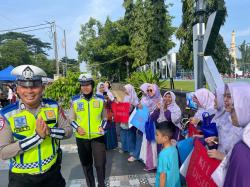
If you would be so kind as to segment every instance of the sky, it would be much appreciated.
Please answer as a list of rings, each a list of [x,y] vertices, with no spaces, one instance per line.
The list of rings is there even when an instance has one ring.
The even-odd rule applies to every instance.
[[[122,6],[123,0],[14,0],[8,1],[4,0],[0,0],[0,30],[10,29],[15,28],[46,23],[46,21],[55,21],[60,28],[57,27],[59,55],[60,58],[64,56],[64,51],[62,46],[63,34],[63,28],[66,32],[68,57],[77,59],[77,53],[75,49],[76,43],[79,39],[80,35],[79,34],[81,25],[87,22],[91,16],[103,22],[104,22],[107,16],[108,16],[114,21],[124,16],[124,9]],[[250,43],[250,15],[249,10],[250,4],[250,0],[225,0],[227,8],[228,14],[225,25],[221,29],[220,31],[228,47],[230,46],[231,36],[233,29],[236,33],[236,45],[240,45],[245,39],[247,43]],[[178,27],[181,24],[182,8],[181,0],[166,0],[167,3],[172,3],[173,5],[169,10],[170,14],[175,17],[172,22],[174,26]],[[39,38],[43,41],[53,43],[52,37],[49,29],[45,29],[43,30],[30,32],[27,34],[32,34]],[[178,42],[173,36],[173,40],[177,43],[177,46],[171,51],[175,52],[178,50]],[[51,59],[54,57],[53,49],[48,52]]]

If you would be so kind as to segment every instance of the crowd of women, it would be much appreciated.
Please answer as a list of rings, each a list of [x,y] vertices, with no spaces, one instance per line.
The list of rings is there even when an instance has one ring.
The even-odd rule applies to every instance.
[[[204,137],[203,133],[192,135],[203,141],[208,148],[207,153],[210,158],[223,160],[212,176],[213,179],[218,186],[249,186],[250,182],[250,89],[250,83],[236,82],[234,83],[229,83],[222,87],[216,89],[215,93],[210,92],[209,90],[204,88],[196,90],[193,97],[193,101],[197,104],[198,107],[194,115],[189,119],[189,123],[199,130],[205,113],[212,117],[212,123],[216,123],[216,128],[218,132],[218,136]],[[183,139],[183,130],[181,125],[182,113],[180,108],[176,103],[176,97],[173,92],[167,91],[162,96],[157,85],[153,84],[145,83],[140,86],[141,98],[139,99],[133,86],[129,84],[124,86],[124,90],[125,96],[122,102],[126,102],[130,103],[130,114],[136,108],[140,109],[145,106],[149,109],[149,114],[148,121],[145,125],[145,134],[135,127],[129,128],[128,123],[115,124],[112,120],[112,113],[111,106],[112,102],[118,102],[116,98],[112,94],[110,90],[110,82],[105,83],[99,83],[97,87],[97,96],[105,100],[105,106],[108,118],[108,123],[106,127],[106,134],[105,136],[107,149],[113,149],[117,147],[117,136],[121,140],[121,148],[120,152],[124,153],[128,153],[128,161],[133,162],[138,160],[144,162],[146,171],[157,169],[157,155],[162,149],[161,145],[157,145],[155,138],[155,125],[164,121],[171,121],[175,126],[175,133],[172,140],[174,145]]]

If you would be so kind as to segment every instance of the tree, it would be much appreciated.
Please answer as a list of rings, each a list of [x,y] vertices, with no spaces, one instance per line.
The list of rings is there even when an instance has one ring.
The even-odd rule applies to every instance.
[[[82,26],[80,34],[81,34],[81,38],[77,43],[77,50],[79,55],[79,59],[86,62],[89,68],[92,72],[92,74],[97,75],[105,76],[111,79],[125,79],[125,68],[126,56],[129,50],[129,41],[127,32],[125,28],[123,20],[119,20],[113,23],[108,17],[106,20],[104,25],[102,26],[99,21],[92,18],[83,26]]]
[[[241,54],[241,59],[238,59],[238,65],[243,72],[244,74],[248,72],[250,72],[250,46],[246,43],[245,39],[242,44],[239,46],[239,50]]]
[[[28,50],[33,54],[42,54],[47,55],[46,50],[52,49],[51,48],[51,44],[46,42],[42,42],[40,39],[36,38],[32,35],[25,34],[16,32],[7,32],[9,33],[0,34],[0,45],[5,43],[6,41],[11,40],[21,40],[26,43]]]
[[[66,67],[67,67],[67,71],[75,72],[79,72],[80,71],[79,66],[79,64],[77,60],[75,59],[70,59],[66,57],[63,57],[60,61],[61,65],[62,63],[62,68],[60,69],[64,68],[66,71]],[[62,71],[61,73],[63,73]]]
[[[194,15],[194,0],[183,0],[182,12],[183,12],[182,18],[182,22],[180,26],[177,31],[176,36],[180,41],[180,46],[178,56],[177,58],[185,69],[192,69],[193,65],[193,42],[192,29],[194,21],[195,16]],[[213,53],[212,56],[214,59],[220,72],[224,73],[230,71],[230,66],[228,65],[229,61],[225,59],[229,59],[229,53],[221,35],[218,35],[218,36],[215,42],[216,42],[215,48]],[[207,10],[206,8],[207,13],[205,16],[205,20],[203,21],[207,22],[207,20],[210,14],[219,8],[223,8],[226,12],[226,9],[224,1],[220,0],[208,0],[207,3]],[[226,13],[223,19],[223,24],[225,23]]]
[[[32,61],[30,57],[30,53],[28,50],[26,43],[21,40],[9,40],[0,45],[0,62],[1,60],[0,68],[2,69],[8,66],[9,65],[16,66],[24,64],[30,64]]]
[[[168,11],[169,5],[165,5],[164,0],[145,0],[146,15],[147,21],[147,25],[148,45],[148,49],[149,61],[154,61],[159,58],[165,56],[171,48],[173,48],[175,44],[171,40],[171,38],[175,30],[176,29],[171,26],[172,17],[170,16]]]
[[[137,67],[142,65],[147,64],[167,54],[170,49],[175,45],[171,40],[171,36],[172,36],[175,29],[171,25],[171,21],[172,17],[168,14],[168,5],[165,5],[164,0],[137,0],[134,7],[133,14],[133,24],[130,23],[129,25],[133,25],[133,29],[131,29],[130,36],[131,46],[131,50],[133,53],[134,62],[133,67]]]
[[[65,108],[69,108],[69,104],[71,97],[79,93],[80,87],[80,83],[79,85],[78,78],[80,73],[78,72],[68,72],[67,76],[66,77],[62,77],[55,81],[45,89],[45,97],[53,99],[57,101]]]
[[[131,55],[133,59],[134,57],[133,67],[136,67],[149,63],[148,50],[148,45],[147,30],[146,25],[147,23],[145,10],[144,5],[144,1],[142,0],[137,0],[135,4],[135,7],[133,12],[133,16],[134,20],[132,20],[133,22],[133,29],[131,33],[130,32],[131,50],[132,54]]]

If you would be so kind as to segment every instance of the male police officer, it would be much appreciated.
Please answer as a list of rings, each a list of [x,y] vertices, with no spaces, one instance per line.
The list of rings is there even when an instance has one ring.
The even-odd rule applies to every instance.
[[[88,187],[95,187],[95,180],[93,172],[93,160],[92,156],[93,154],[98,181],[98,187],[104,187],[105,173],[106,155],[103,132],[102,124],[105,122],[104,118],[103,105],[103,101],[95,96],[93,94],[94,82],[91,76],[82,74],[79,78],[79,81],[81,85],[81,94],[77,95],[72,98],[71,109],[70,114],[71,124],[76,131],[75,135],[77,144],[79,157],[81,162],[86,179]]]
[[[9,187],[39,187],[43,186],[58,187],[65,187],[65,181],[60,172],[61,156],[59,140],[65,138],[69,138],[72,134],[72,129],[63,112],[55,101],[47,99],[43,99],[42,95],[44,88],[42,84],[42,77],[46,76],[46,73],[41,69],[35,66],[29,65],[22,65],[12,69],[12,74],[17,76],[17,93],[20,98],[19,101],[2,109],[0,115],[0,159],[10,159]]]

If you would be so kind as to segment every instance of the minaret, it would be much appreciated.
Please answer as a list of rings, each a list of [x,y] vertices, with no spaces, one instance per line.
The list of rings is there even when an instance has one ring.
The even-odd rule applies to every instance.
[[[232,57],[232,61],[235,73],[236,73],[238,69],[237,66],[236,50],[236,46],[235,37],[236,34],[234,30],[231,35],[232,36],[231,40],[230,55]]]

